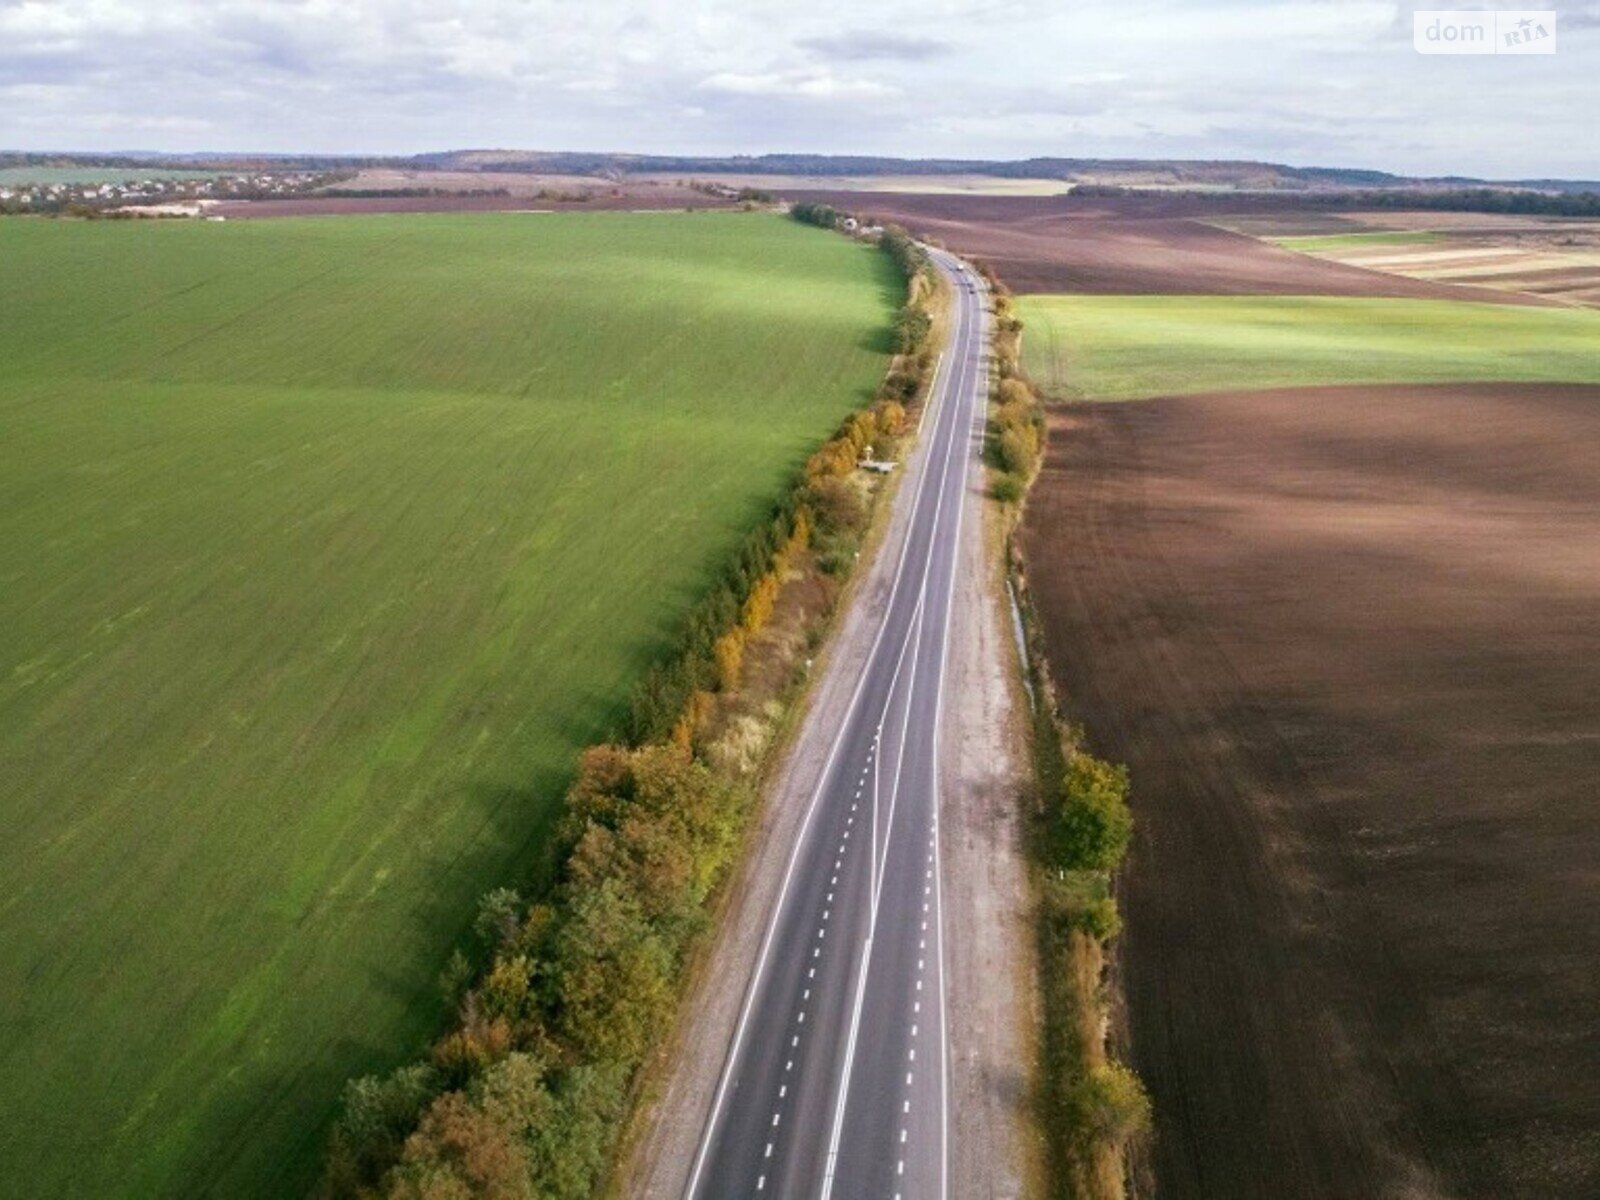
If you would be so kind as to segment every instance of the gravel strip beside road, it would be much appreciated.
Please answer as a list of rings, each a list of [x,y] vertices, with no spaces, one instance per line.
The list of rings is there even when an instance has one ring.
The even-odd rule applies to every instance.
[[[952,628],[949,701],[942,766],[944,792],[941,805],[953,1115],[951,1195],[966,1200],[1010,1200],[1030,1193],[1029,1182],[1042,1178],[1035,1162],[1039,1141],[1030,1135],[1030,1077],[1040,1019],[1022,813],[1030,770],[1025,735],[1026,711],[1001,573],[1000,531],[991,503],[984,500],[980,520],[970,521],[965,531]],[[979,464],[971,484],[981,502],[985,471]]]

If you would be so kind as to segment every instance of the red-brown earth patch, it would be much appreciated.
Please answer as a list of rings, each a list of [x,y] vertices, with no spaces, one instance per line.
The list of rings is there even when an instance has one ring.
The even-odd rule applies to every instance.
[[[1600,387],[1486,384],[1312,389],[1188,397],[1056,410],[1047,465],[1031,500],[1022,540],[1061,695],[1099,752],[1131,765],[1138,830],[1121,886],[1126,925],[1120,963],[1133,1060],[1153,1094],[1157,1133],[1145,1179],[1164,1200],[1416,1198],[1587,1200],[1600,1194],[1600,464]]]

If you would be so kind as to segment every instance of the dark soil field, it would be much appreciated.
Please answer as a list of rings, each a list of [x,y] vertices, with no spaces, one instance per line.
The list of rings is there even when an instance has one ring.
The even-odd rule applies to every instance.
[[[1139,828],[1121,891],[1128,924],[1121,960],[1133,1059],[1153,1094],[1157,1133],[1142,1187],[1166,1200],[1431,1198],[1591,1200],[1600,1190],[1600,619],[1600,387],[1471,384],[1241,393],[1057,409],[1050,460],[1032,499],[1023,538],[1061,692],[1099,752],[1130,764]]]
[[[1227,199],[1153,193],[1105,198],[1088,196],[1018,197],[845,193],[803,194],[903,226],[993,267],[1013,290],[1022,293],[1276,295],[1314,295],[1465,299],[1504,303],[1542,303],[1532,296],[1413,279],[1310,257],[1205,223],[1228,213],[1260,211],[1284,220],[1293,213],[1298,228],[1317,213],[1306,201],[1294,206],[1272,198],[1231,197]]]

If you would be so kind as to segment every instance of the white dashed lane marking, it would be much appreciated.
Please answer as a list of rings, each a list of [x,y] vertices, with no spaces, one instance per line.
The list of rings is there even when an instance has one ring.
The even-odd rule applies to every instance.
[[[852,802],[834,865],[828,886],[836,887],[850,835],[850,828],[854,823],[858,803]],[[831,919],[834,891],[826,893],[825,907],[821,915],[823,926],[818,928],[817,937],[819,943],[826,939],[826,923]],[[775,1142],[769,1141],[764,1146],[764,1159],[771,1159],[775,1152]],[[780,1103],[787,1098],[788,1084],[779,1085],[777,1096]],[[796,1025],[804,1025],[807,1011],[802,1007],[796,1014]],[[781,1107],[772,1116],[772,1128],[779,1127],[782,1112]],[[792,1058],[784,1063],[784,1075],[792,1074],[795,1064]],[[767,1176],[763,1174],[757,1180],[756,1191],[764,1191]],[[811,988],[805,987],[802,996],[802,1004],[811,1000]],[[807,969],[807,980],[815,979],[816,966]],[[799,1034],[791,1037],[791,1048],[799,1046]],[[820,957],[821,945],[813,948],[813,960]],[[862,786],[856,790],[857,802],[862,793]],[[869,771],[865,768],[862,773],[864,778]]]

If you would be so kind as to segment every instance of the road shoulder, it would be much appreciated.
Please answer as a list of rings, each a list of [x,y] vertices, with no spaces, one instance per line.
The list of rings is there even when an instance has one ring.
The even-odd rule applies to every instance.
[[[1037,968],[1023,807],[1032,780],[1018,650],[1012,633],[1003,573],[1003,521],[995,503],[985,498],[985,467],[976,461],[968,481],[978,503],[964,529],[950,643],[951,703],[941,755],[941,833],[952,1104],[951,1195],[967,1200],[1009,1200],[1034,1193],[1041,1173],[1039,1140],[1033,1133],[1031,1086],[1039,1025]]]

